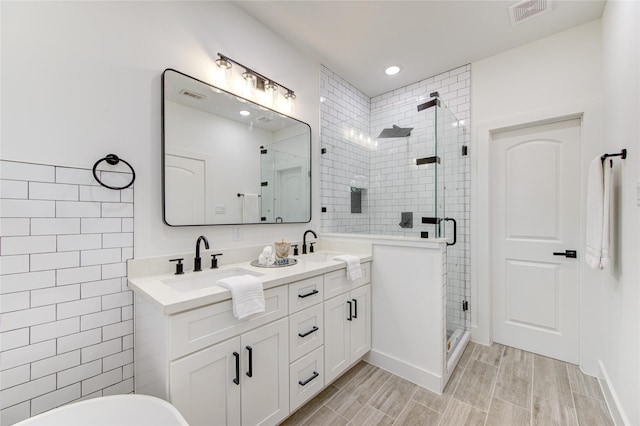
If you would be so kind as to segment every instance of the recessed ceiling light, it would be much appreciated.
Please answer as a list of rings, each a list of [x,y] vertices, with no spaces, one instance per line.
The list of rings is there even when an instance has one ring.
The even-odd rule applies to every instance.
[[[391,66],[387,68],[386,67],[385,73],[388,75],[394,75],[400,72],[400,67],[398,66]]]
[[[251,113],[249,111],[245,110],[241,110],[239,113],[241,114],[239,115],[245,116],[249,116]]]

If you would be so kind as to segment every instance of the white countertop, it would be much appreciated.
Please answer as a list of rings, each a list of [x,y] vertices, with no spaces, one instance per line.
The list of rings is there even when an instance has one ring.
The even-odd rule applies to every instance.
[[[188,279],[192,277],[202,278],[211,275],[213,281],[215,274],[222,271],[240,268],[259,274],[258,278],[262,281],[264,290],[341,269],[346,267],[344,262],[332,260],[321,262],[304,261],[305,255],[293,257],[298,260],[297,264],[291,266],[272,268],[255,267],[250,265],[249,261],[223,265],[216,269],[205,269],[201,272],[186,272],[182,276],[169,273],[155,275],[132,277],[128,279],[129,287],[134,291],[136,295],[144,298],[158,308],[161,313],[169,315],[231,299],[230,291],[217,285],[213,282],[205,288],[188,291],[178,291],[163,283],[164,280],[179,279]],[[359,257],[361,262],[371,261],[373,257],[369,254],[348,253]],[[338,255],[338,253],[332,251],[331,254]]]

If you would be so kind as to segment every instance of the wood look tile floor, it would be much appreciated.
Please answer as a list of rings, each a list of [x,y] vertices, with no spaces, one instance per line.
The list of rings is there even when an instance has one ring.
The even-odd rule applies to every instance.
[[[301,425],[305,426],[320,425],[452,425],[508,426],[533,425],[553,426],[557,425],[604,426],[613,424],[597,380],[582,373],[577,366],[498,344],[487,347],[469,343],[443,394],[438,395],[390,373],[364,362],[360,362],[284,421],[283,426]]]

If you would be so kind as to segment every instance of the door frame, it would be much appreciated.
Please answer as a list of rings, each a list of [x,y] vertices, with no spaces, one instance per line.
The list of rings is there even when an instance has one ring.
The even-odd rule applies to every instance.
[[[586,373],[596,375],[598,371],[598,360],[602,358],[600,345],[601,339],[601,320],[600,296],[602,277],[598,272],[588,268],[583,260],[585,244],[586,208],[586,180],[590,160],[600,154],[604,146],[602,136],[602,110],[601,103],[598,99],[567,104],[546,109],[520,113],[473,125],[471,149],[471,325],[472,341],[486,345],[492,343],[493,303],[493,290],[491,282],[493,274],[490,257],[492,252],[492,216],[491,171],[494,164],[491,158],[491,143],[495,133],[520,128],[577,118],[581,119],[580,177],[580,215],[579,219],[580,241],[578,249],[580,266],[579,268],[580,366]]]

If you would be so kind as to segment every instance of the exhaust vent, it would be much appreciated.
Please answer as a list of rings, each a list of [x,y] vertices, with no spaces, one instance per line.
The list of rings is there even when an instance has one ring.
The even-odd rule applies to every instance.
[[[201,100],[205,98],[205,96],[199,93],[184,89],[182,89],[179,93],[187,97],[198,100]]]
[[[264,123],[269,123],[274,120],[273,119],[264,115],[259,117],[255,120]]]
[[[524,0],[512,5],[509,8],[510,17],[512,25],[518,24],[532,18],[543,14],[551,10],[551,0]]]

